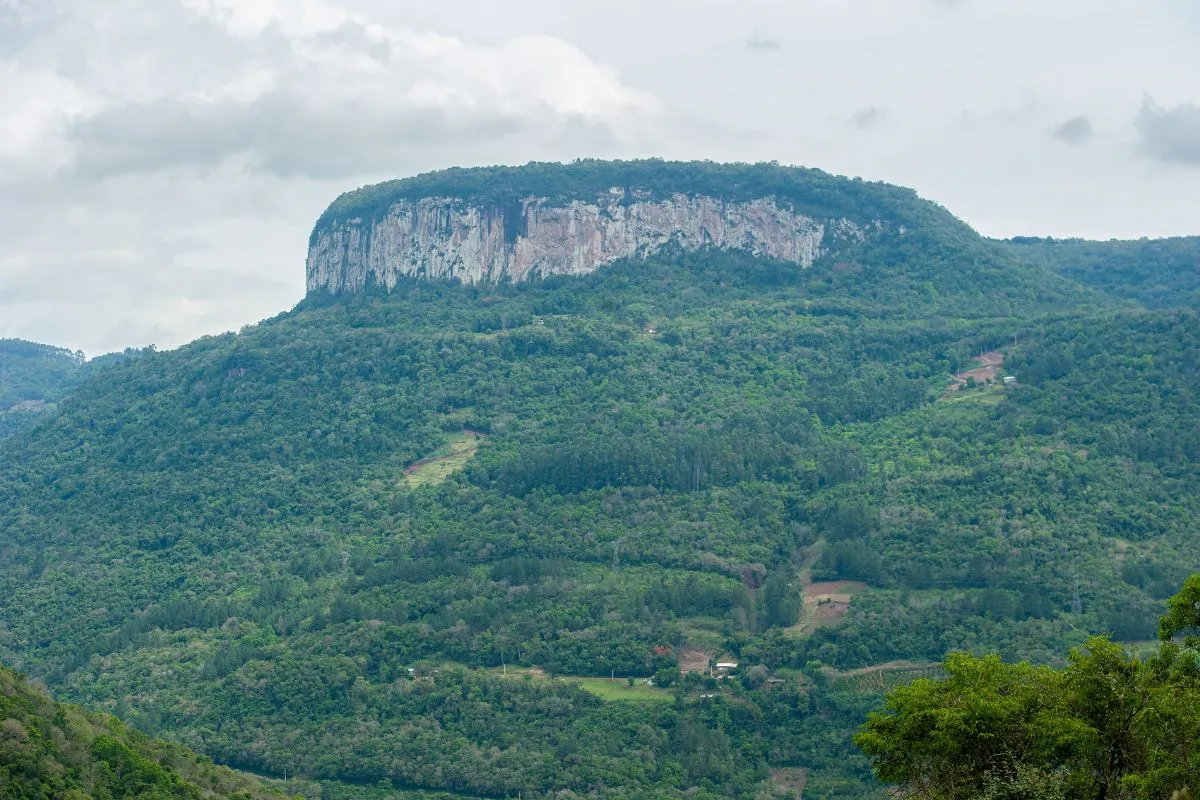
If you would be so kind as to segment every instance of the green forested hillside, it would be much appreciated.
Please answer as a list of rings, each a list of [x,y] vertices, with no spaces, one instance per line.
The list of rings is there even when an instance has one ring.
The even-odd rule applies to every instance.
[[[71,392],[87,375],[96,370],[140,356],[149,350],[129,348],[122,352],[103,355],[86,361],[82,352],[16,339],[0,339],[0,439],[13,434],[19,429],[32,424],[42,412],[53,409],[56,402]]]
[[[326,793],[365,797],[431,790],[474,796],[689,797],[782,795],[806,778],[805,797],[866,797],[879,790],[849,738],[889,680],[961,648],[1049,662],[1096,632],[1131,642],[1152,637],[1163,601],[1200,562],[1197,385],[1200,322],[1194,309],[1149,309],[1063,276],[971,232],[948,221],[806,269],[729,252],[673,253],[580,277],[484,288],[414,281],[386,295],[317,299],[253,328],[96,370],[50,414],[0,445],[0,656],[78,701],[111,709],[145,729],[236,767],[322,779]],[[730,680],[707,676],[710,662],[740,662]]]
[[[49,403],[54,402],[74,385],[78,377],[83,359],[81,354],[58,348],[17,339],[0,339],[0,439],[28,422]]]
[[[1117,297],[1132,300],[1149,308],[1200,307],[1200,237],[1180,237],[1167,239],[1099,242],[1073,239],[1061,240],[1025,237],[1003,243],[1020,257],[1039,263],[1054,272]]]
[[[47,798],[113,800],[193,800],[225,798],[241,800],[280,798],[284,795],[264,787],[258,780],[212,764],[211,760],[196,755],[179,746],[151,739],[104,714],[87,713],[77,707],[56,703],[15,674],[0,667],[0,798],[7,800],[40,800]]]

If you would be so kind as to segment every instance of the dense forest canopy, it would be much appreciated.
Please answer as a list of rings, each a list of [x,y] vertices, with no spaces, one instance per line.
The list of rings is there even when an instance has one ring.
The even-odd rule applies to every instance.
[[[440,173],[343,201],[337,214],[362,214],[407,192],[505,197],[580,192],[636,181],[649,190],[782,192],[783,183],[830,213],[904,207],[923,227],[807,268],[725,251],[668,252],[580,277],[490,287],[419,281],[347,298],[315,297],[261,325],[93,368],[56,406],[0,443],[0,658],[46,681],[66,698],[113,711],[142,728],[237,768],[320,781],[323,796],[380,800],[392,796],[731,797],[873,797],[882,790],[850,738],[888,686],[931,671],[951,650],[1051,665],[1096,634],[1131,645],[1154,637],[1165,602],[1200,562],[1197,399],[1200,320],[1183,284],[1121,265],[1141,256],[1095,257],[1084,281],[1056,247],[986,241],[909,191],[770,166],[583,163]]]
[[[22,402],[50,401],[58,398],[67,389],[83,363],[83,353],[17,339],[0,339],[0,411],[9,409]]]
[[[49,797],[70,800],[280,800],[285,796],[255,779],[212,764],[210,759],[199,757],[177,745],[151,739],[108,715],[86,712],[77,707],[57,703],[12,672],[0,666],[0,796],[6,800],[42,800]]]
[[[0,438],[10,435],[19,428],[31,423],[36,415],[71,389],[81,376],[82,354],[59,348],[18,339],[0,339]]]
[[[86,360],[82,351],[75,351],[18,339],[0,339],[0,440],[22,428],[32,424],[42,412],[53,409],[55,403],[70,392],[93,371],[139,356],[148,351],[132,348]]]
[[[1011,240],[1006,244],[1023,257],[1032,258],[1051,270],[1086,285],[1100,289],[1116,297],[1128,298],[1149,308],[1200,307],[1200,237],[1181,237],[1151,240],[1097,242],[1074,239],[1044,239],[1025,237]]]

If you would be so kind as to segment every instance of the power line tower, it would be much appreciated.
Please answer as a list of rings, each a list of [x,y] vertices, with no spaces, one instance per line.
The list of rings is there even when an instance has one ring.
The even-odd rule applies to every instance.
[[[1080,582],[1078,572],[1073,575],[1073,585],[1072,610],[1075,615],[1082,615],[1083,609],[1080,592]]]

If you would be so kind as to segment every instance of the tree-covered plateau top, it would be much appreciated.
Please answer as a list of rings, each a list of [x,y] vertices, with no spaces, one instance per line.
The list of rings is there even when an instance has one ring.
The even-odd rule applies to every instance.
[[[795,211],[817,219],[849,218],[865,222],[881,220],[901,225],[940,224],[970,230],[938,205],[920,199],[912,189],[832,175],[821,170],[762,163],[673,162],[654,159],[631,161],[607,161],[588,159],[565,164],[533,162],[523,166],[499,166],[479,168],[454,168],[368,186],[340,195],[317,221],[310,244],[322,231],[355,219],[368,225],[384,217],[395,203],[429,197],[457,199],[469,204],[507,210],[518,209],[522,200],[535,197],[555,202],[591,201],[613,188],[625,189],[627,201],[636,193],[655,200],[679,194],[709,196],[729,201],[745,201],[769,196],[790,204]]]

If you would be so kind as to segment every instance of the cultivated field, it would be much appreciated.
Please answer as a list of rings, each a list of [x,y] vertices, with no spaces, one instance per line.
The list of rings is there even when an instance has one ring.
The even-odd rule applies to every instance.
[[[861,692],[883,692],[920,678],[936,678],[943,677],[945,673],[940,664],[933,662],[896,661],[842,672],[829,671],[837,688]]]
[[[869,588],[867,584],[857,581],[842,580],[812,583],[805,588],[803,614],[798,623],[787,629],[791,635],[804,636],[821,627],[832,627],[838,625],[849,610],[853,595]]]
[[[463,468],[466,464],[477,452],[481,442],[486,437],[474,431],[468,430],[454,436],[440,449],[432,455],[416,462],[404,470],[403,484],[414,488],[426,485],[442,483],[453,473]]]

